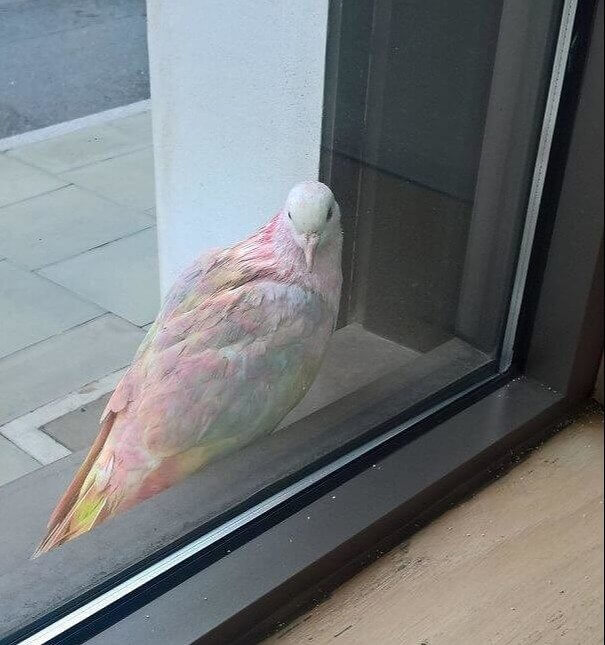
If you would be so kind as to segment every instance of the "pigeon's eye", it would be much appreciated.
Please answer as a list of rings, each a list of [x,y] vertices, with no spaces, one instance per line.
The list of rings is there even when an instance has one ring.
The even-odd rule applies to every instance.
[[[330,208],[327,214],[326,221],[330,221],[333,215],[333,210],[334,209]]]
[[[292,219],[291,212],[288,212],[288,216],[290,220]]]

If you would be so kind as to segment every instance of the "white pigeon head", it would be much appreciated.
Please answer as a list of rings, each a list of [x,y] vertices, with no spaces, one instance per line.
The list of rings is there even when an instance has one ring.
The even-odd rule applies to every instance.
[[[294,186],[289,193],[282,212],[283,216],[288,222],[294,239],[303,251],[308,271],[312,270],[315,257],[318,248],[341,235],[340,220],[340,209],[330,188],[321,182],[315,181],[305,181]]]

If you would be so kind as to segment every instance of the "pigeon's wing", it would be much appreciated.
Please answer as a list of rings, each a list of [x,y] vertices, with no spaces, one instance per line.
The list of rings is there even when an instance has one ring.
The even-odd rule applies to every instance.
[[[320,296],[296,286],[264,281],[218,292],[193,307],[168,317],[129,371],[128,395],[108,413],[103,425],[104,431],[53,514],[48,531],[35,555],[42,553],[86,531],[111,516],[176,483],[214,457],[274,428],[294,405],[303,397],[316,375],[332,328],[334,314]]]
[[[199,304],[170,317],[158,331],[133,371],[136,381],[131,408],[144,430],[143,444],[162,454],[173,454],[206,440],[230,437],[248,440],[257,434],[271,430],[302,397],[314,379],[333,325],[333,311],[319,295],[294,285],[261,280],[216,293]]]
[[[172,485],[216,455],[274,428],[308,390],[319,368],[334,323],[340,283],[335,272],[329,287],[320,280],[312,281],[296,271],[294,257],[291,266],[273,247],[277,218],[245,240],[227,249],[216,251],[184,272],[171,290],[157,318],[137,352],[135,359],[113,394],[102,417],[101,432],[71,486],[53,514],[49,530],[38,551],[43,552],[86,531],[108,517]]]

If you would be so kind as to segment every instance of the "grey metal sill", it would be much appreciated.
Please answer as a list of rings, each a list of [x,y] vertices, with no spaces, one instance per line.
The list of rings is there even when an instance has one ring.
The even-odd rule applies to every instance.
[[[411,532],[421,517],[435,512],[466,490],[468,485],[517,446],[538,438],[570,405],[563,396],[532,380],[521,378],[512,381],[380,459],[368,462],[366,468],[238,547],[226,543],[222,545],[222,557],[94,636],[95,632],[107,625],[108,617],[89,622],[64,642],[76,643],[93,636],[89,642],[96,645],[124,642],[153,644],[210,643],[250,643],[276,626],[280,619],[297,611],[324,582],[364,555],[389,534]]]

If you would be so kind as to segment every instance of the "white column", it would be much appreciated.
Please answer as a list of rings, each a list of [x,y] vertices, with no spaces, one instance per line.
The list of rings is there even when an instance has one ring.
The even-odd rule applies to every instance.
[[[277,211],[291,186],[298,181],[318,178],[328,0],[148,0],[148,25],[157,201],[157,214],[162,292],[167,290],[178,271],[204,250],[233,243],[258,227]]]

